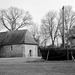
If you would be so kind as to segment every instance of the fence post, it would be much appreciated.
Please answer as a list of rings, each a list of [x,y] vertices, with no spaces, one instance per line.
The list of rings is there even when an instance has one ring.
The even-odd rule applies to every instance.
[[[48,60],[49,54],[49,49],[48,51],[46,61]]]
[[[67,60],[69,60],[69,55],[68,48],[66,48],[67,52]]]

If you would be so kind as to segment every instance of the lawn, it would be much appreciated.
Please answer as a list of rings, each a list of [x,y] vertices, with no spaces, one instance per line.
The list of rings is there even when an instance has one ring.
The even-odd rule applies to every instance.
[[[75,75],[75,62],[73,61],[50,61],[44,62],[46,61],[42,62],[22,62],[16,63],[18,62],[11,62],[13,63],[9,62],[2,62],[4,63],[0,62],[0,75]]]

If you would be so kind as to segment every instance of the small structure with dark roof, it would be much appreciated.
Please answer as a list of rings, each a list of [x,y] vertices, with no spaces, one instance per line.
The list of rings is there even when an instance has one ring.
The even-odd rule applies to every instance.
[[[37,57],[38,55],[37,51],[38,53],[37,48],[38,50],[37,45],[37,43],[31,35],[29,31],[27,30],[14,30],[16,31],[5,32],[1,32],[0,35],[0,56],[11,57],[18,57],[16,56],[21,57]]]

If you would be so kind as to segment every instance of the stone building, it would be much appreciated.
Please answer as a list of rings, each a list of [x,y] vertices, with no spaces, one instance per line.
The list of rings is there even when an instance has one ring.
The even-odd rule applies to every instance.
[[[37,43],[31,35],[29,31],[27,30],[13,30],[15,31],[5,32],[1,32],[0,35],[0,56],[7,57],[27,57],[25,58],[29,57],[33,57],[32,58],[38,57],[38,48]]]

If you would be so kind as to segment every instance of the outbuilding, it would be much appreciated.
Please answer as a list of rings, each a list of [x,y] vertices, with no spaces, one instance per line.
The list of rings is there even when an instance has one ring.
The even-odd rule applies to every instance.
[[[37,43],[32,36],[28,30],[13,30],[15,31],[1,32],[0,35],[0,56],[7,57],[27,57],[25,58],[29,57],[33,57],[31,58],[38,57],[38,48]]]

